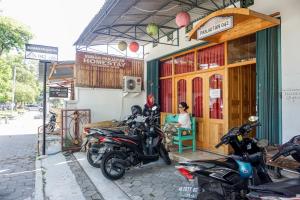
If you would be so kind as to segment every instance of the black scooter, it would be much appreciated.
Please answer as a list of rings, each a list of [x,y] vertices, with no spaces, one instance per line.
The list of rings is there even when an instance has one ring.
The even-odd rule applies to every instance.
[[[233,128],[221,138],[221,142],[215,146],[217,148],[224,144],[229,144],[233,150],[233,154],[224,159],[200,161],[193,161],[181,163],[176,167],[182,175],[189,179],[193,179],[197,178],[198,188],[197,200],[231,200],[246,199],[246,195],[248,192],[248,185],[258,185],[271,182],[271,179],[267,172],[264,159],[264,147],[267,145],[265,141],[259,141],[253,138],[246,137],[251,130],[259,125],[259,123],[255,117],[249,117],[250,122],[238,127]]]
[[[118,134],[123,135],[127,134],[129,135],[134,134],[132,130],[131,129],[135,122],[137,115],[133,114],[130,116],[125,120],[120,122],[117,126],[118,127],[128,126],[128,132],[123,132],[125,131],[115,129],[99,128],[85,128],[84,130],[86,134],[86,136],[81,146],[81,151],[86,151],[87,159],[90,165],[96,168],[100,168],[101,164],[101,160],[104,154],[105,153],[111,150],[109,146],[105,145],[104,140],[106,135]]]
[[[154,111],[158,109],[155,105],[152,109],[153,113],[149,116],[144,118],[144,121],[140,121],[136,123],[134,129],[137,134],[129,136],[123,135],[107,135],[105,138],[104,143],[112,147],[114,150],[105,153],[102,159],[101,168],[103,175],[107,178],[111,180],[115,180],[119,179],[124,176],[125,170],[131,168],[129,167],[145,164],[156,161],[161,157],[165,162],[166,164],[170,165],[171,161],[167,152],[162,142],[164,135],[160,129],[159,124],[157,124],[158,115],[153,115]]]
[[[300,199],[300,176],[299,178],[295,178],[289,179],[283,181],[267,183],[268,184],[264,184],[257,186],[250,186],[250,193],[247,195],[248,199],[253,200],[268,200],[289,199],[287,198],[294,199]],[[273,161],[280,157],[280,156],[284,156],[286,157],[290,155],[297,161],[300,162],[300,135],[293,137],[291,140],[284,144],[279,148],[279,152],[274,155],[271,160]],[[299,174],[300,173],[300,169],[298,169]]]

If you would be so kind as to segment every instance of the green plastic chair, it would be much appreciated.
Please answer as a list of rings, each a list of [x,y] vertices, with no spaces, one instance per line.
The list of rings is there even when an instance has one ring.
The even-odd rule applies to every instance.
[[[178,149],[179,153],[183,153],[183,149],[192,149],[194,153],[196,150],[196,118],[191,116],[191,129],[181,128],[177,128],[177,136],[174,136],[173,139],[172,143],[175,144],[177,144],[179,148]],[[177,123],[179,115],[177,113],[176,115],[172,114],[168,114],[165,119],[165,123]],[[183,141],[187,141],[188,140],[192,140],[192,146],[183,146]],[[186,135],[182,135],[183,131],[186,131],[190,133],[191,134]]]

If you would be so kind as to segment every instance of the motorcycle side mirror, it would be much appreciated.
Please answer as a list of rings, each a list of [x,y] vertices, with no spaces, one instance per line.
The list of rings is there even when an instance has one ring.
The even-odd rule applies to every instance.
[[[158,107],[157,106],[153,106],[152,108],[152,112],[153,111],[157,110]]]
[[[258,117],[256,116],[251,116],[247,119],[251,122],[255,122],[258,121]]]
[[[269,143],[268,144],[268,140],[264,139],[262,139],[258,141],[257,144],[258,147],[263,148],[267,147]]]

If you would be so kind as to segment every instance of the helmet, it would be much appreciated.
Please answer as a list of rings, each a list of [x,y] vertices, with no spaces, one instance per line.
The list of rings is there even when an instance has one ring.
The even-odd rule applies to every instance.
[[[140,114],[141,116],[142,112],[142,108],[138,105],[133,105],[131,108],[132,115],[135,115]]]

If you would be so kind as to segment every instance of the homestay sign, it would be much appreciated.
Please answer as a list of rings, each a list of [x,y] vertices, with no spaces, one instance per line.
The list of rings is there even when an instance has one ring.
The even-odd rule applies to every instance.
[[[214,35],[216,34],[224,31],[233,28],[233,16],[227,16],[223,17],[216,17],[211,19],[197,30],[197,39],[200,40],[212,35]]]
[[[126,60],[127,59],[118,57],[106,55],[96,54],[84,52],[77,52],[77,56],[76,61],[80,66],[86,66],[86,65],[95,67],[120,68],[124,68],[126,64]]]

